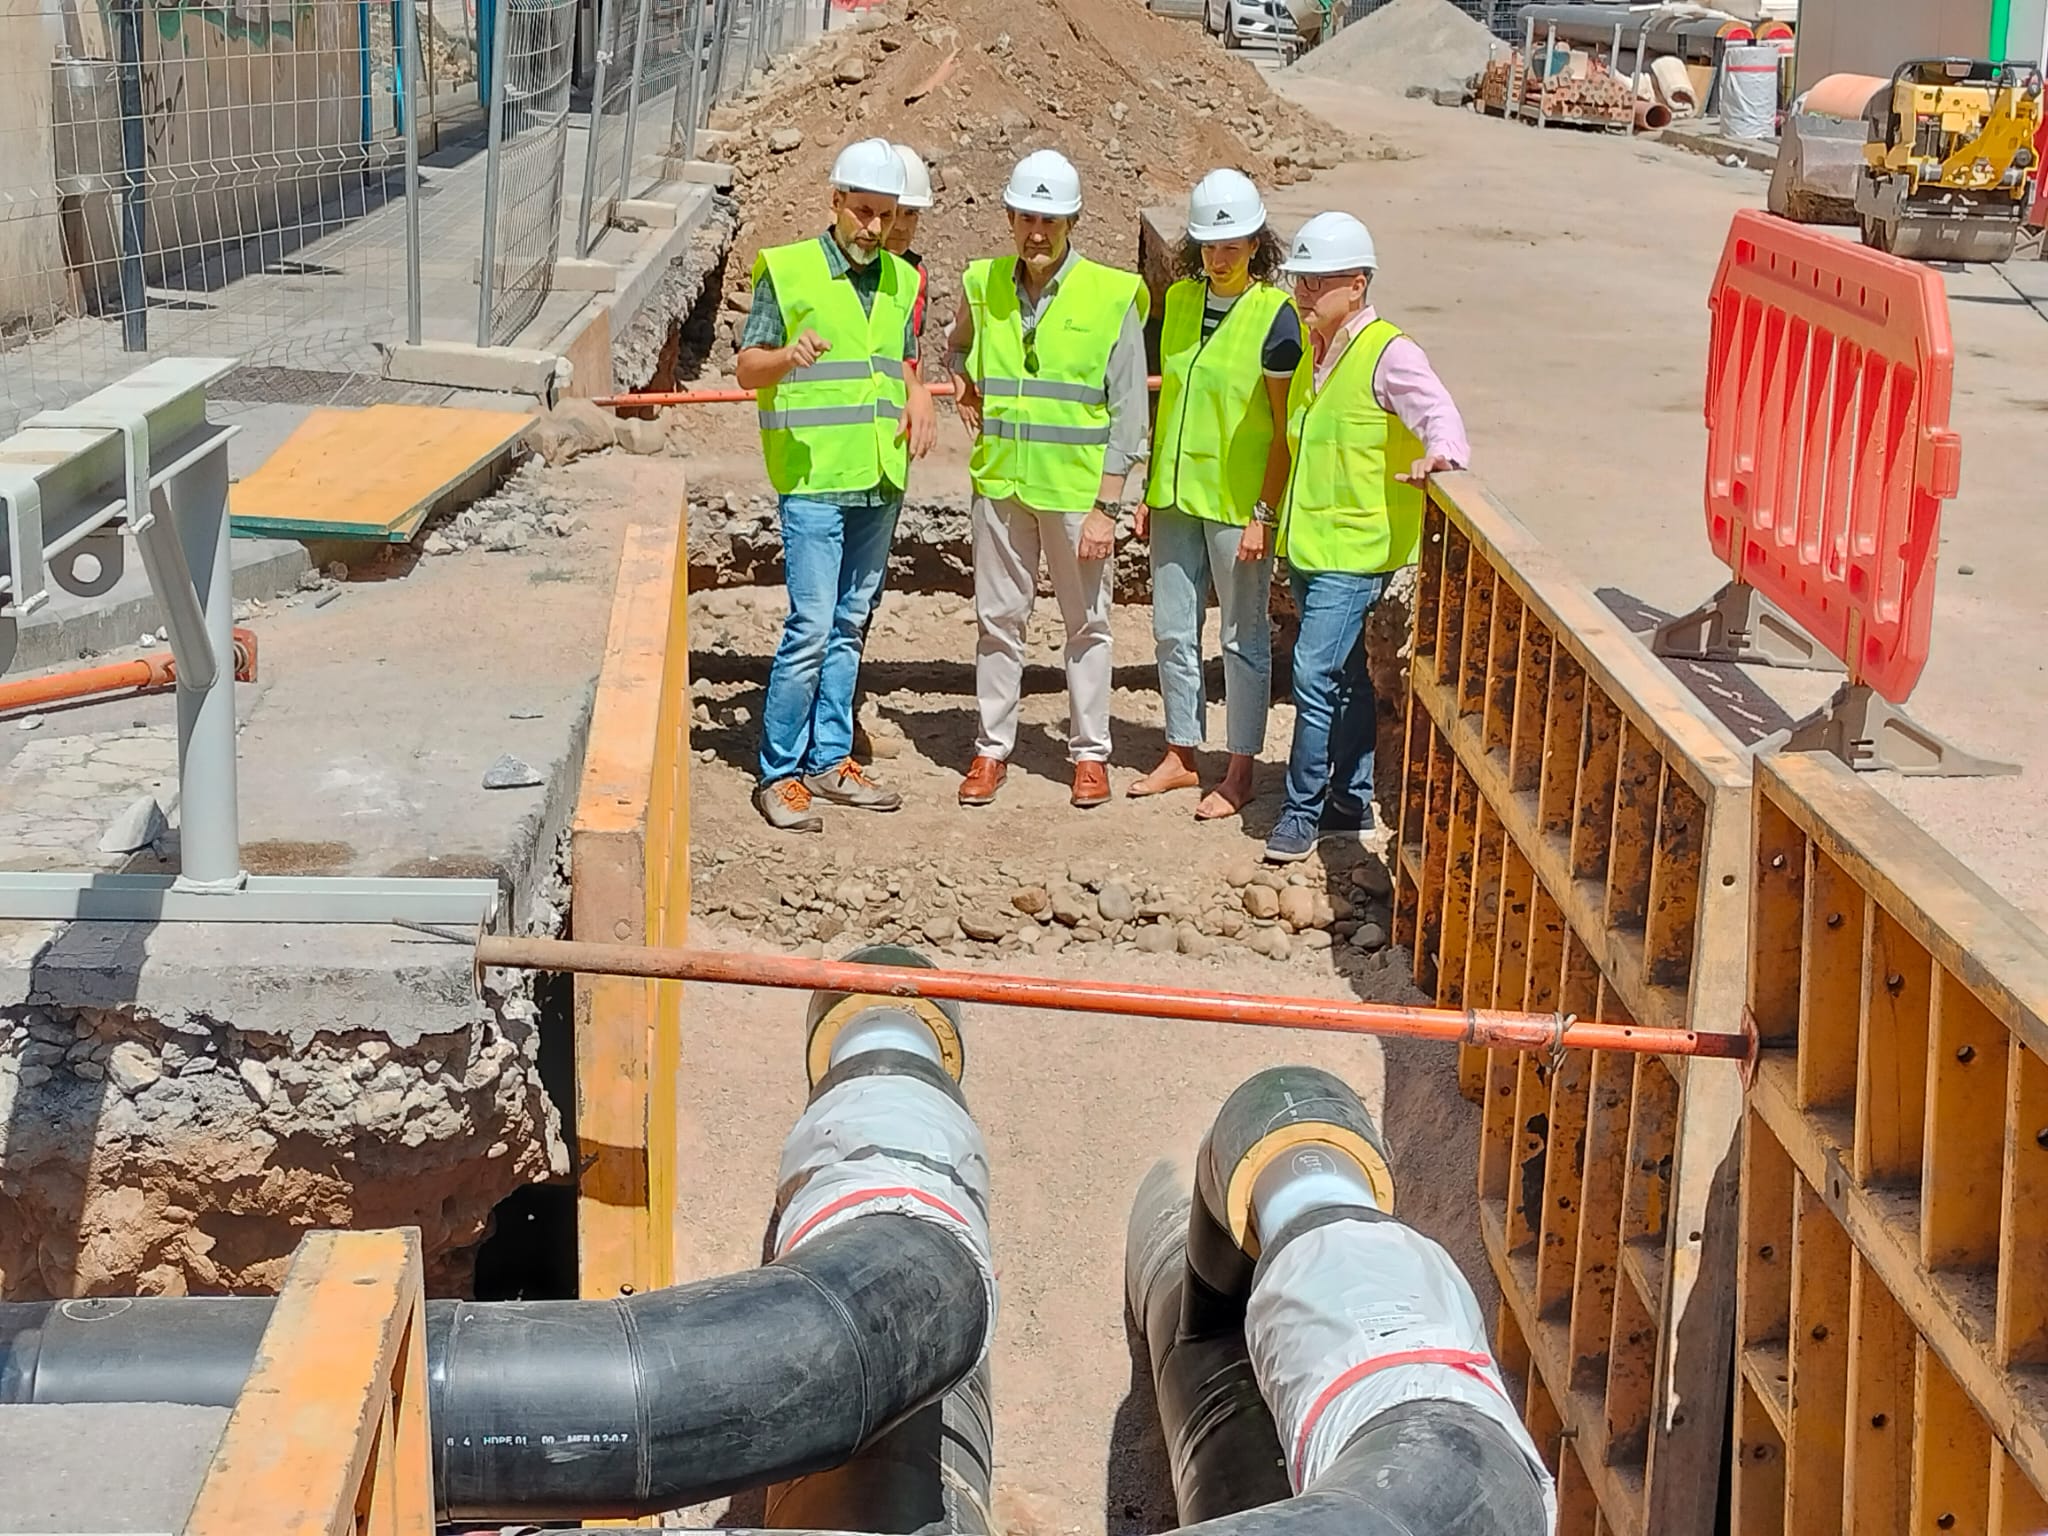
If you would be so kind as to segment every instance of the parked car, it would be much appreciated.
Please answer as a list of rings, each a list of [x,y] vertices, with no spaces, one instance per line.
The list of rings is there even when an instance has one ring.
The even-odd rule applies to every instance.
[[[1301,38],[1286,0],[1206,0],[1204,26],[1210,34],[1221,37],[1226,47],[1235,48],[1247,45],[1288,48],[1299,47]]]

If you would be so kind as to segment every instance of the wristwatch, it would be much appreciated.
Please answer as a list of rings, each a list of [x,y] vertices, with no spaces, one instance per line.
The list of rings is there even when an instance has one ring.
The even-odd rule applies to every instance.
[[[1118,520],[1121,510],[1120,503],[1114,500],[1098,497],[1094,504],[1094,510],[1109,518],[1114,522]]]
[[[1277,525],[1278,515],[1275,509],[1263,498],[1254,504],[1251,515],[1254,522],[1264,527],[1270,528]]]

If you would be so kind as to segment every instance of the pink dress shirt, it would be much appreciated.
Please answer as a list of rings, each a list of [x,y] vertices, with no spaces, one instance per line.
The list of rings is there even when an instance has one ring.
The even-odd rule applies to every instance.
[[[1381,357],[1373,383],[1375,399],[1382,408],[1396,415],[1423,444],[1426,453],[1445,457],[1461,468],[1470,466],[1470,446],[1460,412],[1418,343],[1404,334],[1390,343]],[[1333,367],[1359,333],[1377,318],[1375,309],[1369,304],[1342,326],[1334,341],[1315,362],[1314,383],[1320,391]]]

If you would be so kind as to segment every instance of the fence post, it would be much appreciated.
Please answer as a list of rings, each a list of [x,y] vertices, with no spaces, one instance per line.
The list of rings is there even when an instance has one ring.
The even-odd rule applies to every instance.
[[[639,0],[635,44],[630,76],[618,182],[618,199],[632,197],[631,178],[635,143],[637,115],[644,75],[644,62],[650,22],[650,0]]]
[[[588,257],[595,242],[590,230],[590,216],[594,205],[603,109],[611,60],[617,39],[615,0],[603,0],[598,22],[595,76],[591,90],[586,143],[586,165],[579,205],[576,251],[579,258]]]
[[[502,169],[502,146],[506,88],[505,74],[507,47],[506,35],[511,25],[510,0],[484,0],[494,12],[485,196],[483,218],[477,346],[490,346],[497,236],[497,217]]]
[[[119,0],[115,8],[115,22],[123,179],[119,266],[124,352],[147,351],[147,300],[144,273],[147,208],[147,168],[141,92],[142,45],[139,12],[142,0]]]
[[[714,106],[721,100],[724,93],[724,73],[730,32],[733,20],[734,0],[715,0],[713,56],[709,73],[709,103]]]
[[[689,35],[689,72],[687,89],[677,103],[686,113],[682,146],[683,159],[695,160],[705,71],[703,63],[705,0],[688,0],[692,13]]]
[[[398,0],[402,18],[402,76],[405,154],[407,341],[416,346],[422,341],[421,241],[419,211],[419,173],[418,144],[421,127],[418,110],[421,57],[418,34],[417,0]]]

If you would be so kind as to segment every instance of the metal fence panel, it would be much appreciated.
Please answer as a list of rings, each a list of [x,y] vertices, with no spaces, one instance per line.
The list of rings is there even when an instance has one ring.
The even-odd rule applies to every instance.
[[[1739,747],[1629,633],[1468,474],[1432,481],[1418,580],[1396,879],[1395,938],[1414,953],[1417,979],[1445,1007],[1533,1009],[1650,1026],[1731,1032],[1741,1028],[1749,768]],[[1536,1055],[1467,1049],[1459,1066],[1468,1095],[1482,1103],[1479,1226],[1502,1291],[1501,1356],[1527,1378],[1524,1416],[1559,1479],[1562,1536],[1702,1536],[1713,1530],[1729,1375],[1734,1258],[1735,1143],[1743,1099],[1737,1065],[1589,1052]]]
[[[508,345],[539,312],[551,289],[561,230],[561,208],[573,67],[575,0],[498,0],[490,86],[489,138],[477,344]]]
[[[163,354],[236,355],[253,365],[351,377],[380,370],[375,343],[403,333],[406,325],[405,83],[400,65],[405,0],[302,0],[220,8],[131,0],[92,6],[69,0],[0,0],[0,433],[32,411],[68,403]]]

